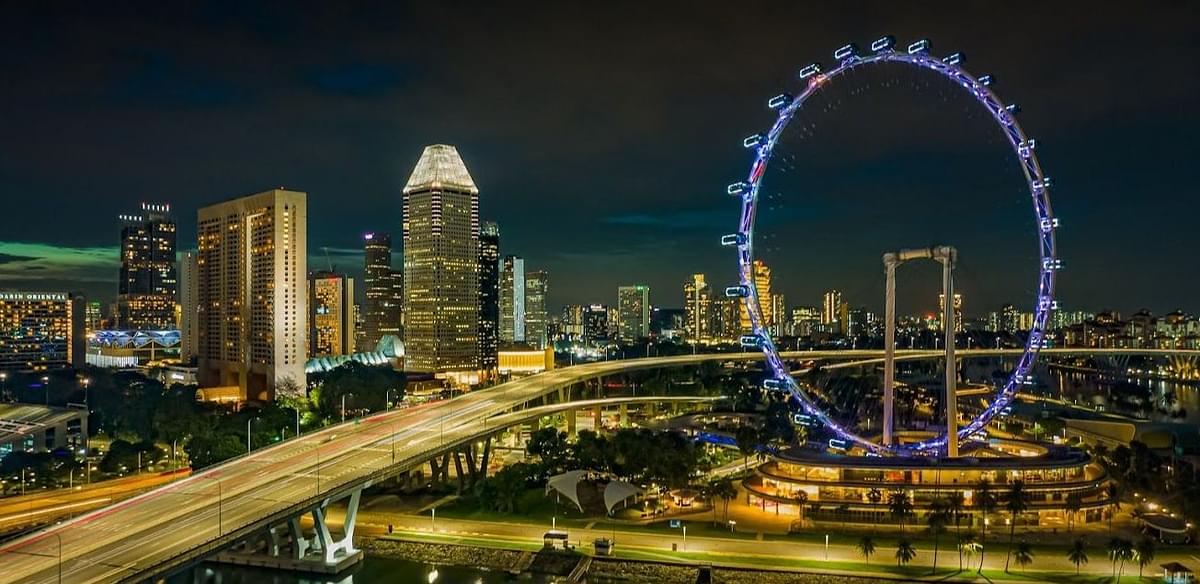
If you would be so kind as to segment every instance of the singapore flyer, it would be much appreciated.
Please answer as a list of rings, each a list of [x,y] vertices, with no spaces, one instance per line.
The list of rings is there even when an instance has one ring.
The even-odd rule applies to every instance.
[[[794,94],[782,93],[769,98],[766,105],[777,114],[773,123],[764,131],[746,137],[743,144],[754,156],[745,178],[727,186],[727,194],[740,200],[740,216],[737,230],[722,237],[722,244],[736,250],[739,284],[728,288],[725,295],[738,298],[744,305],[749,324],[741,341],[742,346],[761,350],[765,356],[767,376],[763,384],[766,390],[785,394],[799,411],[813,418],[832,435],[875,454],[888,455],[938,454],[957,451],[957,443],[979,432],[1011,403],[1021,388],[1032,383],[1032,371],[1040,349],[1045,345],[1047,325],[1053,308],[1056,272],[1061,268],[1055,244],[1055,231],[1058,225],[1050,204],[1051,181],[1039,164],[1036,140],[1026,134],[1018,121],[1019,107],[1003,102],[995,91],[995,79],[989,75],[974,75],[964,69],[965,58],[960,52],[941,56],[933,54],[931,43],[925,39],[898,46],[892,37],[882,37],[862,49],[850,43],[832,52],[833,64],[827,68],[817,62],[801,67],[797,76],[801,86]],[[952,412],[947,427],[956,437],[951,445],[947,432],[902,444],[874,440],[837,419],[796,381],[779,349],[763,307],[770,294],[760,288],[755,266],[763,235],[755,230],[773,211],[765,199],[764,177],[780,155],[778,148],[785,132],[816,98],[862,70],[876,66],[909,69],[936,76],[953,87],[998,129],[1023,175],[1033,221],[1037,249],[1035,293],[1031,324],[1021,352],[1005,378],[994,384],[994,394],[984,407],[956,430]],[[954,261],[953,249],[941,260],[949,267]],[[953,361],[953,341],[949,341],[947,359]],[[885,427],[890,428],[891,405],[889,400]],[[950,394],[950,413],[956,399]],[[922,257],[937,258],[936,251]],[[947,267],[947,286],[951,282]]]

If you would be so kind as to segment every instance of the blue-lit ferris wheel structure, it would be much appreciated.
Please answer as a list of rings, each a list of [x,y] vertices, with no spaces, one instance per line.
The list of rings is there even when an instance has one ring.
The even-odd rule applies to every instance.
[[[869,51],[861,51],[851,43],[833,52],[838,65],[826,72],[817,62],[800,69],[799,78],[805,85],[798,95],[781,94],[769,99],[768,106],[779,114],[768,132],[748,136],[742,144],[755,153],[747,178],[728,186],[727,193],[740,199],[741,211],[738,232],[722,237],[722,244],[736,249],[740,284],[726,289],[726,295],[743,298],[752,330],[740,340],[743,346],[761,349],[765,355],[769,371],[764,383],[766,389],[789,394],[803,411],[840,438],[854,443],[875,454],[926,454],[939,452],[947,446],[947,435],[912,444],[893,446],[880,444],[857,435],[835,420],[815,403],[790,374],[769,333],[761,309],[754,274],[754,225],[758,209],[760,184],[781,135],[809,98],[849,71],[870,64],[896,63],[934,72],[952,81],[976,99],[992,116],[1013,148],[1025,176],[1035,215],[1040,261],[1034,319],[1023,352],[1006,381],[986,409],[957,432],[959,441],[981,430],[1011,402],[1020,387],[1033,383],[1031,372],[1039,351],[1045,344],[1045,332],[1050,313],[1056,307],[1053,297],[1056,271],[1062,266],[1056,254],[1055,233],[1058,223],[1052,212],[1049,195],[1051,180],[1044,174],[1036,154],[1036,142],[1026,136],[1016,119],[1017,106],[1004,104],[992,89],[994,79],[989,74],[976,77],[961,68],[965,58],[959,52],[940,58],[931,54],[929,40],[919,40],[902,49],[896,47],[894,39],[889,36],[873,41]]]

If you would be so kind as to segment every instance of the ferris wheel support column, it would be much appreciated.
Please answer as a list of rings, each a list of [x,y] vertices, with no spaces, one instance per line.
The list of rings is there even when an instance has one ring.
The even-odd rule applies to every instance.
[[[943,281],[942,322],[945,340],[945,394],[944,399],[947,429],[946,446],[946,456],[951,458],[958,457],[957,416],[957,370],[955,360],[955,330],[956,326],[954,304],[953,271],[957,253],[954,247],[943,246],[934,250],[934,257],[943,264]]]
[[[896,326],[895,303],[895,282],[896,268],[899,262],[895,253],[888,253],[883,256],[886,275],[885,302],[885,357],[884,362],[882,444],[890,447],[893,443],[894,383],[895,361],[895,332]]]

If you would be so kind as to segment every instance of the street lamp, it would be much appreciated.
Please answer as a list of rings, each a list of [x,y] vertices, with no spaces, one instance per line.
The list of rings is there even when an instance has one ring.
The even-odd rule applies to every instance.
[[[355,395],[352,392],[347,394],[343,394],[341,398],[341,420],[344,424],[346,416],[346,397]]]
[[[45,405],[48,406],[49,404],[49,376],[44,376],[40,379],[42,380],[45,394]]]
[[[249,455],[251,451],[251,423],[260,419],[258,416],[252,418],[248,418],[247,423],[247,454]]]

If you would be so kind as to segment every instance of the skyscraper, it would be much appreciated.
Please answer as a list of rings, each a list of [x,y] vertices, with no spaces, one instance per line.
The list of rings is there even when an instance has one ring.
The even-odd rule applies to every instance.
[[[539,270],[526,273],[525,281],[525,329],[526,341],[531,345],[537,348],[542,349],[546,347],[548,340],[548,334],[549,316],[546,303],[549,276],[547,271]]]
[[[684,283],[685,334],[690,342],[708,342],[712,337],[710,329],[712,320],[711,309],[711,292],[710,287],[705,280],[705,274],[692,274],[692,279]]]
[[[963,332],[963,318],[962,314],[963,302],[963,296],[959,293],[953,293],[954,325],[955,332]],[[944,326],[940,322],[944,309],[945,295],[939,292],[938,300],[939,329],[944,330]]]
[[[840,291],[836,290],[832,290],[825,293],[823,297],[821,316],[821,324],[826,325],[831,325],[838,322],[840,306],[842,302],[842,295]]]
[[[345,275],[326,271],[319,271],[308,275],[308,357],[346,355],[355,353],[354,293],[354,280]]]
[[[735,298],[723,296],[718,296],[714,301],[712,333],[715,339],[723,341],[732,341],[737,339],[741,332],[740,314],[743,304],[740,298]]]
[[[560,325],[560,332],[567,338],[574,341],[583,340],[584,334],[584,315],[587,309],[586,305],[573,304],[564,306],[562,313]]]
[[[303,393],[305,386],[305,361],[307,301],[305,288],[307,270],[306,193],[275,189],[204,207],[198,211],[197,291],[198,307],[198,377],[201,387],[238,387],[242,400],[270,401],[278,390]]]
[[[125,329],[156,330],[172,330],[176,326],[175,308],[177,289],[176,256],[176,224],[169,216],[169,205],[143,203],[139,214],[121,215],[121,265],[118,286],[118,327]]]
[[[790,334],[789,317],[786,307],[785,296],[781,293],[773,293],[770,298],[772,320],[770,324],[770,330],[773,335],[781,335]]]
[[[478,370],[478,323],[479,319],[478,250],[480,233],[478,189],[456,149],[448,145],[432,145],[425,148],[403,190],[404,316],[404,336],[407,368],[416,371],[446,373],[462,382],[472,382],[477,376],[470,375]]]
[[[594,304],[586,307],[583,314],[582,331],[582,341],[592,343],[606,341],[610,338],[609,331],[610,327],[609,320],[609,309],[606,305]]]
[[[621,340],[632,341],[649,336],[650,326],[650,304],[649,299],[650,287],[643,285],[632,285],[618,287],[618,336]]]
[[[395,273],[392,268],[391,238],[389,233],[369,233],[364,236],[364,270],[365,300],[362,307],[363,312],[364,328],[362,337],[364,350],[373,350],[384,335],[400,335],[402,304],[402,275]]]
[[[86,343],[84,332],[85,311],[82,298],[59,292],[32,292],[0,291],[0,371],[39,371],[83,365]]]
[[[480,316],[479,317],[478,348],[479,370],[490,371],[497,369],[500,325],[500,309],[499,257],[500,232],[496,222],[486,221],[481,224],[478,254]]]
[[[499,266],[499,272],[500,340],[505,343],[524,342],[526,338],[526,278],[524,268],[524,260],[519,257],[510,255],[504,257]]]
[[[752,265],[754,281],[758,296],[758,304],[763,320],[761,324],[765,327],[771,327],[774,323],[771,296],[771,269],[761,260],[755,260]],[[739,302],[740,327],[743,332],[748,332],[752,329],[748,312],[745,302]]]
[[[180,315],[179,323],[180,337],[180,358],[183,363],[190,363],[198,354],[199,337],[198,332],[198,253],[194,251],[186,251],[179,254],[178,277],[178,283]]]

